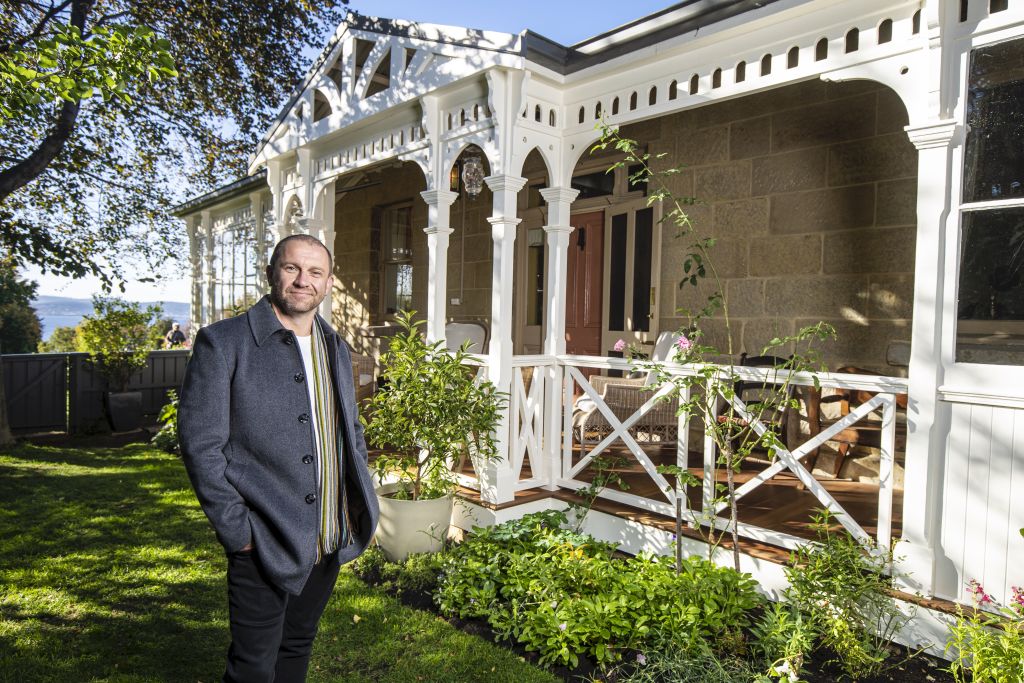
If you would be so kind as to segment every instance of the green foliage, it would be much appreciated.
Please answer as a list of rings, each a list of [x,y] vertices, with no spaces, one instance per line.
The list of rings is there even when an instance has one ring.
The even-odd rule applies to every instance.
[[[1010,606],[999,607],[975,580],[967,584],[975,602],[974,608],[967,610],[958,606],[954,624],[950,625],[950,636],[946,646],[946,652],[954,657],[949,670],[958,683],[1006,683],[1020,681],[1024,675],[1024,588],[1013,586]]]
[[[38,345],[38,353],[69,353],[78,351],[78,327],[65,326],[61,326],[56,328],[52,331],[48,340],[40,341]]]
[[[424,323],[413,320],[414,312],[400,314],[397,321],[403,331],[391,339],[389,349],[382,359],[383,385],[368,403],[367,412],[371,416],[366,429],[366,438],[376,446],[393,449],[392,453],[380,455],[373,464],[379,479],[395,473],[401,486],[397,496],[414,500],[440,497],[453,492],[457,479],[453,469],[461,457],[471,457],[477,467],[499,457],[493,435],[498,425],[504,398],[489,381],[477,381],[472,367],[463,364],[470,357],[465,347],[449,355],[441,342],[428,343],[417,329]]]
[[[634,659],[619,665],[614,669],[614,680],[618,683],[661,683],[668,681],[675,683],[748,683],[765,680],[741,657],[727,653],[723,654],[717,653],[703,641],[695,643],[683,643],[668,639],[657,643],[637,655]]]
[[[162,407],[158,417],[161,427],[159,431],[154,436],[151,443],[162,451],[175,454],[180,453],[180,446],[178,436],[178,412],[179,398],[176,391],[170,389],[167,393],[168,402]]]
[[[112,391],[124,391],[133,375],[146,366],[149,352],[160,346],[159,330],[152,324],[161,314],[160,306],[150,306],[143,308],[140,304],[119,299],[93,296],[93,314],[85,316],[79,327],[78,342],[80,351],[90,353],[92,361],[109,382]]]
[[[4,121],[0,141],[0,246],[15,254],[21,263],[36,263],[46,271],[76,277],[94,275],[113,288],[134,273],[145,280],[180,277],[186,251],[180,221],[169,214],[173,205],[245,174],[249,154],[308,67],[308,48],[320,48],[337,25],[339,3],[326,0],[106,0],[102,3],[74,0],[58,3],[6,3],[0,22],[0,56],[4,60],[3,107],[18,115]],[[68,102],[62,96],[87,98]]]
[[[64,101],[76,102],[98,96],[106,100],[116,99],[127,105],[132,104],[133,84],[147,78],[150,82],[177,77],[169,42],[145,26],[134,27],[115,25],[97,27],[86,37],[78,26],[65,25],[56,27],[51,34],[39,37],[19,49],[0,54],[0,126],[10,120],[29,115],[34,107]]]
[[[398,562],[389,561],[379,546],[373,545],[351,564],[354,573],[367,582],[380,588],[389,594],[400,597],[409,593],[431,594],[437,586],[444,561],[443,553],[411,553],[405,560]]]
[[[563,513],[547,512],[488,529],[475,529],[473,535],[448,553],[435,601],[443,613],[464,618],[485,618],[501,637],[514,639],[529,650],[540,652],[540,663],[575,665],[583,653],[604,666],[618,661],[624,653],[668,637],[684,642],[703,641],[720,645],[737,641],[748,622],[748,611],[760,604],[753,579],[699,558],[689,558],[677,574],[670,559],[644,555],[627,559],[613,558],[614,546],[560,527],[568,521]]]
[[[817,635],[811,624],[792,603],[772,603],[762,614],[751,630],[754,640],[754,650],[763,660],[768,673],[763,675],[768,678],[798,676],[808,655],[813,651],[816,645]]]
[[[785,571],[790,586],[785,592],[786,599],[796,609],[825,646],[834,651],[843,670],[853,679],[874,676],[884,669],[889,652],[888,646],[894,635],[909,619],[899,609],[889,593],[893,587],[893,579],[886,572],[892,565],[892,559],[886,550],[877,549],[873,555],[868,554],[863,546],[841,529],[833,530],[833,518],[826,510],[814,517],[819,542],[803,546],[794,552]]]
[[[16,265],[11,258],[0,259],[0,353],[34,353],[41,340],[41,323],[32,304],[38,288],[37,283],[18,278]]]

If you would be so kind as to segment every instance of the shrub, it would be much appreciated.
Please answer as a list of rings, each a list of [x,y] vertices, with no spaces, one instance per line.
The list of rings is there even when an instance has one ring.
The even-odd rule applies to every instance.
[[[836,532],[831,529],[833,519],[828,511],[822,511],[814,520],[819,542],[804,546],[794,552],[785,571],[790,587],[785,592],[786,599],[796,608],[820,639],[821,644],[834,651],[844,672],[854,679],[873,676],[884,669],[892,638],[907,620],[889,593],[894,580],[886,573],[892,559],[885,551],[877,550],[874,557],[844,530]]]
[[[977,683],[1002,683],[1024,679],[1024,588],[1014,586],[1010,607],[999,607],[976,580],[972,580],[968,585],[976,606],[968,612],[959,607],[955,622],[950,628],[950,638],[946,646],[946,651],[955,655],[949,670],[958,683],[973,681]],[[998,614],[987,611],[994,608],[1000,609]]]
[[[158,329],[152,326],[153,320],[159,318],[161,311],[160,306],[151,306],[144,308],[139,304],[118,299],[93,296],[94,313],[86,316],[78,328],[77,342],[80,351],[90,353],[90,359],[107,379],[112,391],[125,391],[133,375],[146,366],[150,350],[158,348],[161,340]]]
[[[719,644],[737,642],[748,623],[748,612],[761,603],[752,578],[696,557],[686,560],[677,574],[670,559],[645,555],[627,559],[612,558],[615,546],[559,527],[567,521],[563,513],[547,512],[488,529],[480,529],[448,554],[435,600],[443,613],[468,618],[485,618],[501,637],[513,639],[540,655],[540,663],[577,665],[580,655],[586,654],[603,666],[619,661],[623,654],[667,637],[681,643],[702,642]]]
[[[181,452],[178,437],[178,410],[179,398],[175,390],[169,390],[167,394],[168,402],[162,407],[158,417],[161,427],[150,442],[155,446],[165,452],[177,454]]]

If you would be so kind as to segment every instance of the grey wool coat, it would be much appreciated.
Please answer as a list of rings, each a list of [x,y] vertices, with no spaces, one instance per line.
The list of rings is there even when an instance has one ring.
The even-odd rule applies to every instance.
[[[293,333],[282,326],[266,296],[242,315],[218,322],[199,330],[186,371],[179,404],[179,431],[183,460],[200,503],[227,553],[236,552],[249,543],[271,582],[289,593],[298,594],[306,582],[315,560],[319,520],[318,485],[314,460],[312,414],[301,355]],[[367,463],[367,452],[355,401],[350,357],[346,346],[321,317],[316,316],[328,343],[332,377],[340,403],[339,427],[343,434],[343,469],[354,542],[338,551],[342,563],[355,559],[367,546],[375,532],[379,510]]]

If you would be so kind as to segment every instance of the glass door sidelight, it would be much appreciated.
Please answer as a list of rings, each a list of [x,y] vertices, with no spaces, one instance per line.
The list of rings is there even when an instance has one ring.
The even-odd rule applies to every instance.
[[[605,228],[606,232],[604,300],[605,304],[601,355],[608,355],[618,339],[642,348],[653,345],[659,331],[659,284],[661,235],[659,206],[646,206],[646,202],[632,202],[612,208],[607,212]]]

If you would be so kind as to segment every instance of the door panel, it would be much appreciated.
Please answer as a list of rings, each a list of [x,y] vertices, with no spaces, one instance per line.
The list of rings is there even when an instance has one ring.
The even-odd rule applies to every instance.
[[[601,355],[602,317],[603,305],[604,215],[601,211],[571,216],[570,223],[574,229],[570,237],[568,260],[568,270],[566,300],[566,349],[568,354]]]

